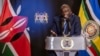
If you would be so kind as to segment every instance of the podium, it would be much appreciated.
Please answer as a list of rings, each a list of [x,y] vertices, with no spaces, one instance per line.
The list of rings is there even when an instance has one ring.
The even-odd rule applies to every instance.
[[[61,52],[70,51],[75,51],[73,52],[80,50],[86,50],[86,41],[84,37],[82,36],[73,36],[71,37],[47,37],[45,40],[46,45],[45,48],[47,50],[53,50],[57,52]],[[64,56],[63,54],[62,56]]]

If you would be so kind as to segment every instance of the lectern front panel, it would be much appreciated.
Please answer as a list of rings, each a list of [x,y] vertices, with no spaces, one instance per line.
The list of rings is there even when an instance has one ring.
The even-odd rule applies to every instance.
[[[47,37],[45,41],[46,45],[46,50],[85,50],[86,48],[85,38],[81,36],[77,36],[75,37]]]

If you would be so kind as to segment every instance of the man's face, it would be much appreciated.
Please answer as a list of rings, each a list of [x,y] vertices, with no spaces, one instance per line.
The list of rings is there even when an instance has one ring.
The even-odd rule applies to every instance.
[[[70,8],[64,8],[62,9],[63,15],[65,18],[69,18],[70,14],[71,13]]]

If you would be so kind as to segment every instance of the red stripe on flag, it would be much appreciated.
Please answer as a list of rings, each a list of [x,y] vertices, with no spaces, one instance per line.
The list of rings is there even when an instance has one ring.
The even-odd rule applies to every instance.
[[[88,47],[90,50],[94,55],[94,56],[98,56],[95,50],[91,45],[90,47]]]
[[[12,42],[13,47],[14,47],[17,52],[19,56],[31,56],[30,48],[30,44],[28,40],[25,35],[24,33],[20,38]]]

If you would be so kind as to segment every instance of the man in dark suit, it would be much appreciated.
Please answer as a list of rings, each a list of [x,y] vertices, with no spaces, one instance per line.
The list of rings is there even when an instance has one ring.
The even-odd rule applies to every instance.
[[[80,18],[76,15],[73,13],[72,12],[70,6],[66,4],[64,4],[61,6],[62,14],[59,16],[54,17],[53,23],[51,31],[52,35],[57,36],[77,36],[81,34],[81,27]]]
[[[53,24],[51,31],[52,34],[54,35],[61,36],[65,35],[70,36],[76,36],[81,34],[81,27],[80,18],[76,15],[73,13],[72,12],[69,6],[70,5],[64,4],[61,6],[62,14],[59,16],[54,17]]]

